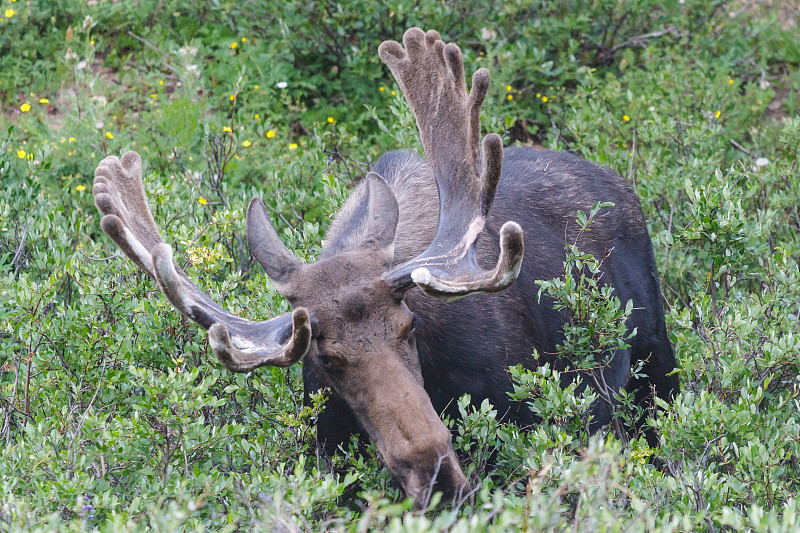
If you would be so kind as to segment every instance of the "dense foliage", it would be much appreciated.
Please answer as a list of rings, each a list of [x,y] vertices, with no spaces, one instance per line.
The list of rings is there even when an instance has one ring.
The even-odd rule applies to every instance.
[[[0,530],[269,530],[506,531],[796,531],[800,526],[800,56],[798,9],[786,3],[703,0],[408,1],[295,2],[162,0],[69,2],[0,0],[0,184]],[[190,275],[227,309],[250,318],[265,318],[288,309],[243,243],[244,211],[250,196],[263,197],[286,244],[306,261],[315,259],[328,219],[375,158],[388,149],[419,147],[411,117],[376,49],[383,39],[397,39],[412,25],[436,29],[463,48],[467,71],[486,65],[494,76],[484,113],[484,128],[503,133],[506,144],[534,144],[574,152],[619,171],[638,191],[656,250],[670,335],[680,362],[681,394],[652,424],[662,437],[660,448],[610,429],[589,438],[585,407],[597,397],[557,388],[558,373],[547,367],[534,374],[513,368],[517,396],[546,421],[528,432],[500,423],[491,405],[460,398],[462,420],[451,420],[457,453],[477,490],[462,502],[413,513],[382,468],[374,448],[343,450],[331,466],[315,454],[313,422],[320,405],[303,406],[300,368],[231,375],[213,361],[202,330],[173,311],[152,281],[134,268],[101,231],[91,192],[93,170],[102,157],[135,149],[145,157],[145,181],[154,214]],[[572,313],[564,352],[589,369],[630,335],[620,326],[630,310],[591,276],[597,261],[565,242],[565,278],[542,282],[543,290]],[[642,414],[623,397],[619,417],[623,425]],[[576,220],[591,232],[591,213],[576,213]]]

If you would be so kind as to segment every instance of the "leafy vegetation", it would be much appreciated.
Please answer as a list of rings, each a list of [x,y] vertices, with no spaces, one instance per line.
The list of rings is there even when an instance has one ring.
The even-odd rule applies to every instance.
[[[797,531],[800,511],[800,56],[797,6],[766,2],[687,0],[683,2],[570,0],[499,2],[476,1],[200,2],[169,0],[55,2],[0,0],[0,125],[3,136],[0,160],[0,530],[199,531],[203,530],[570,531]],[[91,193],[93,170],[102,157],[133,149],[142,153],[151,208],[189,274],[228,310],[258,320],[289,309],[244,247],[244,208],[252,195],[263,197],[287,245],[306,261],[315,259],[329,218],[370,165],[386,149],[419,147],[411,117],[376,49],[383,39],[397,39],[411,25],[434,28],[463,48],[467,71],[486,65],[494,76],[484,113],[484,127],[503,133],[506,144],[525,143],[574,152],[618,171],[640,195],[656,251],[670,334],[680,361],[681,395],[649,424],[661,434],[658,449],[611,429],[589,437],[585,412],[596,393],[558,387],[559,374],[546,366],[535,373],[513,368],[515,395],[545,420],[528,431],[500,423],[492,405],[459,398],[462,419],[450,421],[464,468],[477,490],[464,501],[414,513],[381,467],[374,448],[343,450],[331,467],[314,453],[314,423],[319,404],[303,406],[300,369],[268,369],[245,375],[227,374],[210,356],[203,331],[174,312],[155,286],[101,232]],[[565,279],[542,281],[542,288],[573,317],[564,351],[589,370],[628,341],[623,319],[630,310],[591,276],[597,261],[565,242]],[[642,414],[624,400],[619,415],[623,424]],[[575,216],[589,231],[592,213]]]

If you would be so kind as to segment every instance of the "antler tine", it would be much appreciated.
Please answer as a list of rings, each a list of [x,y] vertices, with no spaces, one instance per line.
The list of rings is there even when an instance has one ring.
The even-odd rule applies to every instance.
[[[209,331],[209,339],[215,353],[224,366],[233,371],[244,372],[263,365],[287,366],[299,360],[309,348],[311,337],[311,323],[307,310],[300,308],[291,313],[260,322],[253,322],[228,313],[193,283],[174,261],[171,247],[164,242],[149,209],[142,181],[142,160],[136,152],[127,152],[122,158],[108,157],[101,161],[96,170],[93,190],[96,206],[104,215],[101,221],[101,227],[130,259],[141,269],[156,280],[168,300],[182,313]]]
[[[500,177],[502,162],[502,140],[497,134],[490,134],[484,137],[481,156],[480,131],[480,111],[490,85],[490,73],[482,67],[473,75],[471,92],[467,92],[461,51],[456,44],[444,44],[437,32],[411,28],[403,36],[404,47],[395,41],[385,41],[379,48],[379,55],[391,70],[415,115],[424,151],[433,169],[440,197],[440,213],[436,236],[424,253],[386,273],[384,279],[399,297],[415,282],[426,292],[447,299],[454,299],[474,293],[499,291],[509,286],[518,276],[524,251],[521,228],[513,222],[506,223],[500,231],[500,255],[494,269],[485,271],[477,265],[476,241],[486,222]]]
[[[233,372],[248,372],[262,366],[288,367],[299,361],[309,349],[312,335],[310,315],[305,308],[299,308],[290,314],[285,314],[272,320],[281,322],[275,326],[286,325],[282,327],[270,327],[270,334],[261,342],[266,346],[250,350],[244,350],[236,348],[233,343],[227,327],[221,323],[214,324],[208,331],[209,343],[215,355],[225,368]],[[290,333],[292,338],[287,339],[282,338]]]

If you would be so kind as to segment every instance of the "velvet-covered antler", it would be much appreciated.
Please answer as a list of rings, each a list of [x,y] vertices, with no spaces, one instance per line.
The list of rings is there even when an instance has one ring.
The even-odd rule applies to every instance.
[[[405,47],[394,41],[385,41],[379,48],[379,54],[398,82],[416,118],[424,151],[433,169],[440,197],[439,221],[436,236],[426,251],[386,273],[383,278],[397,295],[402,295],[414,282],[430,294],[446,299],[456,299],[468,294],[499,291],[513,283],[519,273],[523,255],[522,229],[514,222],[506,222],[500,230],[500,254],[494,269],[486,271],[478,267],[476,255],[476,241],[486,222],[500,176],[502,161],[502,141],[498,135],[490,134],[484,137],[482,158],[480,142],[480,109],[489,87],[490,77],[487,69],[480,69],[474,74],[471,91],[467,93],[461,52],[457,45],[444,43],[437,32],[411,28],[402,36]]]
[[[253,322],[228,313],[193,283],[174,261],[171,247],[163,241],[149,208],[142,180],[142,160],[136,152],[127,152],[122,158],[108,157],[102,160],[96,169],[93,190],[96,205],[103,214],[101,227],[139,268],[155,279],[170,302],[183,314],[208,330],[210,344],[216,356],[227,369],[237,372],[245,372],[261,366],[289,366],[302,358],[309,348],[311,340],[311,322],[307,309],[299,308],[290,313],[265,321]],[[277,262],[283,269],[284,275],[279,277],[281,282],[287,283],[292,261],[282,254]]]

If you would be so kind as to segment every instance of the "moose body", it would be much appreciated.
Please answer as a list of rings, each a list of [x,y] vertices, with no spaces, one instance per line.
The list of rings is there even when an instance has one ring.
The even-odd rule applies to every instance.
[[[507,367],[520,364],[532,370],[545,362],[562,371],[568,363],[554,355],[563,338],[564,314],[553,309],[551,300],[545,296],[539,302],[537,281],[563,276],[564,244],[574,242],[578,228],[575,219],[578,209],[587,213],[596,202],[610,201],[615,206],[601,210],[591,230],[578,241],[581,250],[606,259],[602,265],[603,281],[613,286],[620,302],[634,301],[634,308],[626,328],[637,330],[629,349],[619,351],[604,372],[606,384],[616,391],[626,386],[643,405],[654,389],[657,395],[668,402],[679,389],[677,376],[668,374],[677,366],[666,331],[653,249],[639,202],[630,185],[613,171],[570,154],[524,147],[505,148],[502,171],[488,223],[477,241],[479,265],[489,269],[499,252],[497,235],[504,220],[515,220],[527,236],[528,249],[517,281],[504,291],[447,302],[414,288],[405,294],[405,302],[416,317],[416,344],[425,388],[436,411],[454,418],[458,415],[454,399],[468,393],[476,404],[488,398],[503,420],[525,427],[538,423],[526,406],[509,398],[512,382]],[[400,264],[422,253],[435,236],[439,213],[439,197],[432,169],[423,158],[411,152],[397,151],[383,155],[372,169],[387,180],[398,201],[400,215],[395,238],[394,264]],[[321,257],[330,257],[357,245],[366,230],[367,188],[364,183],[353,191],[327,232]],[[362,428],[346,403],[333,395],[318,420],[318,442],[331,454]],[[307,396],[327,385],[311,364],[304,366],[304,383]],[[592,429],[609,423],[612,412],[607,404],[598,400],[593,406]],[[645,379],[628,381],[630,369],[642,360]],[[540,360],[533,357],[534,349],[540,354]]]
[[[532,368],[548,360],[558,370],[567,367],[556,355],[565,319],[546,297],[539,301],[536,281],[561,276],[565,243],[577,238],[576,213],[600,202],[613,202],[615,207],[601,211],[591,229],[577,243],[583,251],[605,258],[602,282],[611,284],[622,302],[633,301],[635,308],[626,326],[638,329],[629,349],[619,350],[602,372],[607,385],[616,391],[626,386],[643,404],[654,393],[668,402],[678,390],[674,358],[666,333],[653,252],[639,203],[630,186],[609,170],[568,154],[523,148],[504,149],[496,133],[480,139],[480,110],[491,80],[486,69],[477,70],[468,93],[459,47],[444,43],[437,32],[411,28],[403,36],[403,45],[390,40],[380,44],[379,55],[395,76],[415,116],[426,159],[404,151],[386,154],[353,192],[332,224],[319,261],[304,265],[282,244],[261,200],[254,198],[247,209],[246,236],[250,251],[294,310],[258,323],[230,314],[210,299],[177,265],[150,212],[142,179],[142,159],[134,152],[102,160],[95,173],[95,204],[104,215],[100,225],[131,261],[153,278],[176,309],[208,330],[209,345],[220,362],[232,372],[247,372],[266,365],[284,367],[303,361],[306,393],[329,387],[332,393],[318,421],[318,437],[329,452],[356,432],[366,433],[374,442],[385,464],[407,494],[423,506],[435,488],[457,497],[468,487],[440,413],[453,408],[453,400],[468,392],[476,402],[488,398],[506,420],[526,426],[536,422],[524,406],[510,402],[508,366],[519,364]],[[610,421],[609,402],[594,404],[594,429]],[[629,381],[631,365],[641,360],[647,377]],[[523,250],[523,232],[529,236],[528,253]]]

